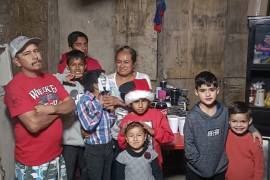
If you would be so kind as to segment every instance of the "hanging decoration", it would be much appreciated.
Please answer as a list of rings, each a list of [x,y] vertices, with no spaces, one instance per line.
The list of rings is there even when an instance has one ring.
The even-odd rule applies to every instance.
[[[158,32],[161,32],[162,21],[164,14],[164,13],[166,9],[166,5],[165,0],[159,0],[157,3],[156,11],[154,21],[154,30]]]

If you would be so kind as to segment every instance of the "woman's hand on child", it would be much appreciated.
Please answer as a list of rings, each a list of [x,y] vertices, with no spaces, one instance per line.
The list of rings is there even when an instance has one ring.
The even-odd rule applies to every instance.
[[[116,106],[118,105],[123,106],[124,104],[119,98],[114,96],[108,95],[104,95],[103,97],[104,105],[105,107],[110,106]]]
[[[107,103],[106,100],[107,95],[99,95],[98,98],[99,101],[103,108],[104,108],[110,111],[111,112],[115,111],[114,110],[114,106]]]
[[[114,106],[107,106],[106,109],[110,111],[108,112],[114,112]]]

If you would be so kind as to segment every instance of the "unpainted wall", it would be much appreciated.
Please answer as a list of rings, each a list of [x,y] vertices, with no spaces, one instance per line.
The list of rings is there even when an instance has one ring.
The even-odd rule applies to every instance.
[[[131,0],[118,0],[114,1],[108,0],[101,1],[95,0],[91,1],[83,0],[77,1],[67,0],[58,0],[59,14],[60,40],[60,51],[64,52],[69,50],[67,43],[67,37],[69,33],[75,30],[79,30],[86,33],[89,38],[89,54],[100,62],[108,74],[114,72],[114,54],[115,50],[124,45],[129,45],[138,51],[138,55],[137,70],[143,72],[147,72],[153,80],[156,78],[156,57],[157,35],[153,30],[153,26],[152,22],[155,10],[155,0],[139,0],[135,1]]]
[[[165,15],[163,29],[158,41],[158,45],[159,61],[158,65],[159,69],[159,79],[167,79],[172,84],[177,87],[189,89],[189,98],[192,106],[196,100],[194,93],[194,79],[195,75],[204,70],[212,71],[222,82],[224,74],[224,53],[226,29],[227,5],[227,1],[219,0],[205,0],[204,2],[193,0],[180,0],[176,1],[172,0],[167,0],[167,9]]]
[[[248,38],[247,17],[248,3],[244,0],[228,0],[228,11],[226,19],[226,32],[224,64],[224,95],[223,99],[226,104],[230,104],[232,101],[241,100],[243,101],[245,97],[246,65],[247,60]]]
[[[206,0],[202,2],[194,0],[167,0],[167,9],[165,14],[163,30],[159,35],[158,42],[158,79],[166,79],[172,84],[181,88],[185,88],[189,89],[190,104],[192,105],[198,100],[194,93],[194,76],[201,71],[206,70],[213,72],[218,77],[221,91],[218,98],[228,105],[233,101],[238,100],[244,100],[245,90],[245,79],[247,47],[248,42],[247,21],[247,12],[248,6],[245,0]]]
[[[215,73],[220,80],[222,92],[219,98],[228,104],[233,100],[244,100],[247,39],[247,28],[246,24],[247,4],[245,0],[206,0],[202,1],[190,0],[166,0],[167,6],[164,19],[162,32],[158,34],[153,30],[153,20],[156,2],[155,0],[102,0],[80,0],[76,1],[68,0],[50,0],[46,1],[38,0],[0,0],[0,43],[8,42],[17,35],[40,36],[43,40],[41,46],[43,56],[45,60],[45,69],[56,73],[56,65],[62,52],[69,50],[67,46],[67,35],[74,30],[84,31],[89,37],[89,54],[100,61],[105,70],[109,73],[114,72],[114,52],[118,47],[126,44],[135,48],[138,52],[138,71],[150,74],[154,86],[158,83],[154,80],[166,80],[171,84],[178,87],[190,89],[189,96],[192,105],[197,100],[193,93],[194,85],[194,75],[203,70],[209,70]],[[0,143],[12,145],[12,135],[9,128],[3,128],[0,132],[0,136],[5,138]],[[8,164],[12,164],[12,148],[0,146],[0,152],[7,152],[4,156],[11,157]],[[1,110],[0,115],[1,120],[8,122],[5,112]],[[7,179],[12,179],[13,169],[8,169]]]
[[[94,58],[98,60],[104,69],[108,72],[112,72],[113,68],[114,40],[113,30],[114,28],[114,19],[115,5],[114,1],[108,0],[98,1],[100,0],[94,0],[90,1],[84,0],[75,1],[71,0],[58,0],[58,5],[59,9],[58,13],[59,17],[60,37],[60,52],[65,52],[70,50],[68,46],[67,39],[68,34],[74,31],[78,30],[83,32],[88,35],[89,39],[89,55]]]
[[[153,28],[153,19],[155,11],[156,4],[156,0],[117,0],[116,3],[115,16],[115,20],[116,26],[114,30],[114,44],[116,49],[124,45],[128,45],[132,47],[136,50],[138,55],[137,60],[136,67],[137,71],[146,73],[150,76],[151,80],[156,80],[157,74],[157,34]],[[152,83],[155,84],[155,82]]]
[[[7,21],[6,31],[4,35],[4,42],[8,42],[11,39],[19,35],[34,36],[40,37],[43,40],[41,46],[43,57],[45,61],[44,64],[44,69],[47,70],[47,44],[48,34],[47,29],[48,25],[47,18],[47,11],[48,3],[45,3],[41,0],[8,0],[4,6],[7,5],[8,9],[7,15],[8,23]],[[2,7],[2,2],[1,5]]]

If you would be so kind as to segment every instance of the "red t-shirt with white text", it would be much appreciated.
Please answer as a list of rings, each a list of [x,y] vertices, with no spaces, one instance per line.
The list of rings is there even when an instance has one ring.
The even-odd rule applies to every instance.
[[[62,148],[62,122],[60,118],[56,119],[50,126],[44,129],[37,133],[33,134],[28,131],[17,117],[17,116],[33,110],[35,106],[39,104],[46,105],[57,104],[68,96],[68,94],[61,84],[53,75],[46,73],[34,78],[25,76],[23,73],[17,73],[12,80],[8,84],[5,88],[5,104],[9,110],[10,114],[14,121],[15,147],[15,155],[16,161],[28,166],[37,166],[47,162],[53,159],[61,154]]]

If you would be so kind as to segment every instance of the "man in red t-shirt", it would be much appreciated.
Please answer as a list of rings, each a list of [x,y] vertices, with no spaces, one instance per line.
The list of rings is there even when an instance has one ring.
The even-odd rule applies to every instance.
[[[98,61],[88,56],[88,39],[87,35],[82,32],[78,31],[73,31],[75,32],[70,33],[68,37],[68,44],[71,50],[79,50],[83,52],[86,56],[86,62],[87,66],[86,70],[89,71],[100,69],[102,69]],[[57,70],[59,73],[63,73],[68,72],[67,67],[67,56],[66,54],[67,53],[63,54],[59,63],[57,66]]]
[[[14,122],[15,148],[16,169],[15,173],[16,179],[62,179],[66,178],[66,172],[65,165],[62,155],[61,157],[62,147],[62,121],[59,116],[60,115],[69,113],[75,109],[75,103],[65,90],[59,81],[51,74],[42,72],[42,58],[38,47],[41,39],[37,38],[31,38],[24,36],[19,36],[10,42],[10,51],[14,64],[19,67],[21,71],[17,73],[5,88],[5,103],[10,113],[11,118]]]

